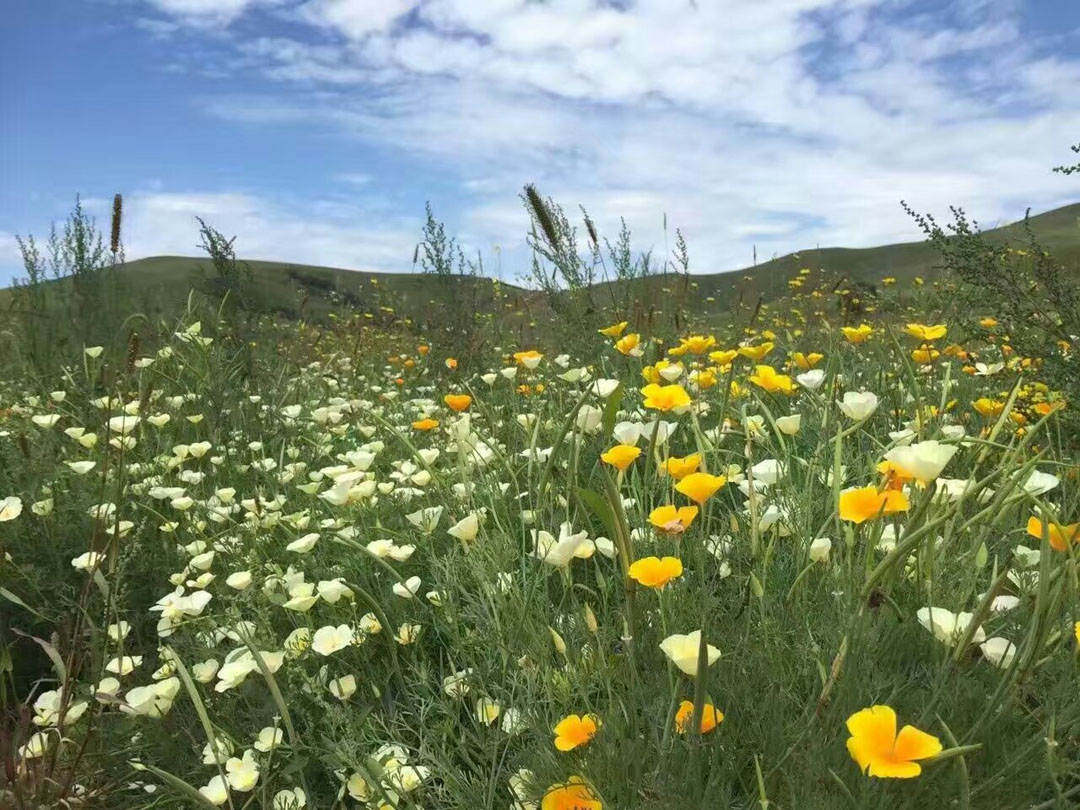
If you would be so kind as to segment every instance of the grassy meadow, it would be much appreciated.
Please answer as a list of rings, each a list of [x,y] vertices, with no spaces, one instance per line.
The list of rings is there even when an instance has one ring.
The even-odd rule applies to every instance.
[[[391,278],[237,261],[229,243],[205,261],[202,284],[173,258],[122,263],[115,241],[97,262],[7,291],[0,398],[0,808],[369,810],[996,809],[1063,810],[1080,806],[1080,489],[1074,409],[1078,205],[989,234],[937,229],[930,242],[857,251],[804,251],[735,276],[683,274],[678,255],[646,273],[639,259],[574,241],[543,201],[530,208],[541,283],[518,288],[480,279],[428,228],[421,274]]]

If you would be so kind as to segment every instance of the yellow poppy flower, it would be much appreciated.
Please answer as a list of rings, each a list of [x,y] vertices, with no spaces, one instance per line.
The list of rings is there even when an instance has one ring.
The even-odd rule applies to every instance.
[[[906,325],[905,330],[909,335],[921,341],[925,342],[937,340],[945,337],[947,333],[947,326],[940,324],[931,326],[915,323],[910,323]]]
[[[790,395],[794,392],[795,386],[790,376],[778,374],[772,366],[766,365],[757,365],[755,369],[756,373],[748,377],[749,381],[770,393],[782,393]]]
[[[428,431],[435,428],[440,424],[437,420],[430,418],[427,418],[412,422],[412,426],[415,430],[422,431]]]
[[[841,330],[845,339],[854,344],[862,343],[870,337],[875,330],[867,324],[862,324],[857,327],[842,327]]]
[[[472,396],[465,394],[449,394],[444,397],[444,403],[452,410],[459,413],[468,409],[472,401]]]
[[[1047,525],[1049,543],[1055,551],[1065,551],[1069,544],[1077,542],[1080,538],[1080,522],[1067,525],[1061,525],[1050,522]],[[1026,530],[1029,535],[1041,539],[1044,535],[1042,519],[1036,516],[1031,516],[1027,522]]]
[[[709,703],[704,703],[700,727],[700,734],[706,734],[715,729],[724,719],[724,714]],[[688,733],[692,721],[694,705],[692,701],[684,700],[680,704],[675,716],[675,728],[678,733],[683,734]]]
[[[699,510],[697,506],[676,507],[672,505],[665,505],[654,509],[650,512],[649,521],[656,529],[664,533],[679,534],[685,531],[697,516]]]
[[[535,369],[544,356],[536,350],[526,350],[528,351],[517,352],[512,355],[517,364],[530,370]]]
[[[616,341],[615,346],[618,351],[624,355],[629,356],[639,356],[643,352],[640,348],[640,335],[637,333],[631,333],[622,337]]]
[[[608,450],[601,455],[601,460],[614,467],[620,471],[624,471],[640,456],[641,452],[640,448],[630,445],[624,445],[620,444]]]
[[[683,351],[696,355],[700,355],[704,354],[716,344],[716,340],[714,336],[710,335],[693,335],[686,338],[681,338],[680,343]]]
[[[624,321],[598,330],[600,334],[608,337],[619,338],[627,327],[628,321]]]
[[[669,457],[663,464],[662,469],[674,479],[679,480],[696,471],[702,462],[702,455],[695,453],[682,458],[676,457]]]
[[[773,342],[765,342],[755,346],[742,346],[738,348],[737,353],[742,356],[759,363],[774,347]]]
[[[1004,403],[984,397],[976,400],[972,406],[976,411],[985,417],[994,417],[1000,415],[1004,408]]]
[[[703,472],[694,472],[682,478],[676,486],[675,489],[700,505],[704,503],[726,484],[726,476],[716,476]]]
[[[937,738],[910,725],[903,726],[898,735],[896,730],[897,722],[895,711],[889,706],[877,705],[858,711],[847,719],[847,727],[851,735],[847,742],[847,749],[862,771],[872,777],[885,778],[912,778],[921,774],[921,766],[916,761],[934,756],[942,751],[942,745]]]
[[[709,353],[708,358],[719,366],[727,366],[738,356],[739,352],[736,350],[717,350]]]
[[[911,355],[913,362],[919,365],[927,365],[931,363],[940,356],[940,352],[936,349],[929,345],[925,345],[912,351]]]
[[[988,329],[997,326],[998,322],[995,318],[991,317],[985,317],[979,320],[980,327],[981,326]]]
[[[692,400],[681,385],[675,384],[661,386],[653,383],[640,390],[645,398],[643,403],[646,408],[655,409],[665,412],[688,407]]]
[[[576,715],[568,715],[556,725],[553,730],[555,735],[554,745],[559,751],[566,752],[587,744],[597,733],[601,724],[600,719],[596,714]]]
[[[682,575],[683,567],[680,558],[667,556],[662,559],[652,556],[636,560],[629,568],[628,573],[631,579],[646,587],[655,588],[661,588],[671,580]]]
[[[839,514],[840,518],[857,524],[884,515],[907,511],[910,506],[907,497],[902,491],[890,489],[879,491],[873,485],[864,487],[848,489],[841,493],[839,500]]]
[[[581,776],[572,776],[566,784],[554,785],[549,788],[541,800],[540,810],[603,810],[603,802],[595,796]]]
[[[806,354],[799,352],[794,352],[791,357],[793,364],[798,368],[802,370],[808,370],[817,366],[824,357],[824,354],[813,352]]]

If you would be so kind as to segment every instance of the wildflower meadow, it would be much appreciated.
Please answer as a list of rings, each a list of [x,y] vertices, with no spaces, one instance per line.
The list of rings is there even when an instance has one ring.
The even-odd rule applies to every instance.
[[[124,311],[104,334],[71,331],[42,362],[12,325],[0,392],[0,808],[211,808],[283,810],[604,810],[918,808],[1062,810],[1080,806],[1080,608],[1077,437],[1064,371],[1074,363],[1067,300],[1043,296],[1025,317],[952,274],[891,282],[864,296],[809,261],[791,268],[783,294],[709,315],[684,266],[647,274],[651,292],[593,295],[596,285],[550,284],[547,314],[506,321],[514,293],[495,289],[493,306],[395,318],[392,296],[366,306],[341,299],[320,319],[254,311],[246,302],[243,272],[219,273],[220,284],[155,318]],[[536,195],[538,267],[580,261],[581,251],[560,250],[560,221]],[[481,289],[442,268],[429,241],[426,291]],[[1014,280],[1040,270],[1023,248],[1000,249]],[[40,282],[21,301],[27,308],[62,282]],[[98,324],[52,314],[51,324]]]

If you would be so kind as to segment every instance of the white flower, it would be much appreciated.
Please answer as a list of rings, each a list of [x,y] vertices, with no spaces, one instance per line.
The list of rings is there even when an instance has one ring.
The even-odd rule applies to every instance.
[[[701,643],[701,630],[686,634],[673,634],[664,639],[659,646],[664,653],[680,670],[688,675],[696,676],[698,671],[699,648]],[[711,666],[721,655],[720,650],[712,645],[706,645],[706,666]]]
[[[997,362],[988,364],[980,362],[975,362],[976,376],[990,376],[998,373],[1003,370],[1005,366],[1004,362]]]
[[[395,583],[392,588],[393,593],[401,598],[412,599],[418,591],[422,583],[420,576],[413,576],[402,582]]]
[[[78,570],[87,571],[95,569],[98,565],[104,556],[97,552],[86,552],[71,560],[71,565]]]
[[[253,578],[250,571],[245,570],[232,573],[226,578],[225,582],[227,586],[236,590],[241,591],[245,589],[251,585]]]
[[[955,645],[965,633],[973,618],[973,613],[962,612],[957,614],[943,608],[930,606],[921,608],[917,611],[918,621],[940,641],[950,647]],[[987,637],[980,626],[975,632],[972,641],[980,644]]]
[[[283,731],[280,727],[276,728],[267,726],[260,730],[253,745],[255,749],[261,752],[266,753],[276,748],[283,740]]]
[[[169,711],[181,687],[180,678],[172,677],[147,686],[137,687],[127,692],[124,698],[125,704],[121,706],[121,710],[126,713],[147,716],[153,718],[161,717]]]
[[[444,509],[441,505],[436,507],[428,507],[406,515],[406,519],[423,533],[429,535],[435,530],[441,518]]]
[[[1009,668],[1017,653],[1017,647],[1007,639],[1000,637],[987,638],[979,647],[986,659],[995,666],[1004,669]]]
[[[333,680],[328,684],[331,694],[336,698],[343,701],[348,700],[355,692],[357,688],[356,677],[352,674],[347,675]]]
[[[993,599],[990,605],[990,610],[992,614],[998,615],[1006,613],[1018,607],[1020,603],[1020,599],[1015,596],[1006,594],[997,596]]]
[[[596,380],[591,384],[590,388],[600,399],[607,399],[616,389],[619,385],[620,381],[616,379],[601,378]]]
[[[643,426],[640,422],[623,421],[616,424],[613,429],[613,435],[620,444],[629,445],[636,445],[641,438]]]
[[[348,599],[352,599],[353,593],[349,587],[345,585],[342,578],[336,578],[333,580],[322,580],[317,583],[317,591],[319,596],[325,601],[330,604],[336,604],[340,599],[344,597]]]
[[[958,450],[958,446],[943,444],[933,439],[904,446],[897,446],[885,453],[884,458],[905,473],[925,484],[937,479],[946,465]]]
[[[226,777],[231,788],[239,792],[250,792],[255,786],[259,777],[259,770],[253,750],[249,749],[244,752],[243,758],[231,758],[225,763]]]
[[[825,379],[825,371],[821,369],[812,369],[796,376],[796,380],[802,388],[812,391],[817,390],[823,383]]]
[[[801,429],[801,414],[793,414],[777,418],[776,421],[777,428],[786,435],[795,435]]]
[[[202,683],[210,683],[216,675],[220,665],[216,659],[210,659],[193,665],[192,670],[192,676],[198,681]]]
[[[479,527],[479,515],[475,512],[471,512],[448,530],[448,534],[461,541],[468,543],[474,541],[477,535]]]
[[[828,560],[832,546],[832,542],[830,538],[822,537],[813,539],[809,549],[809,558],[814,562],[824,562]]]
[[[290,790],[286,789],[281,790],[276,793],[272,801],[272,806],[271,810],[303,810],[307,805],[306,793],[299,787],[295,787]]]
[[[8,496],[0,500],[0,522],[6,522],[14,520],[22,514],[23,506],[22,500],[18,497],[14,496]]]
[[[106,671],[122,676],[129,674],[137,667],[141,665],[143,660],[143,656],[122,656],[112,658],[105,666]]]
[[[481,697],[477,699],[474,708],[474,715],[480,725],[491,725],[499,716],[501,712],[501,708],[498,703],[486,697]]]
[[[1052,474],[1042,472],[1036,469],[1031,471],[1031,473],[1022,486],[1025,491],[1030,494],[1035,496],[1039,496],[1056,488],[1060,482],[1058,478]]]
[[[328,656],[351,645],[354,640],[354,632],[350,625],[342,624],[336,627],[328,625],[320,628],[315,632],[310,647],[321,656]]]
[[[309,533],[288,544],[285,550],[303,554],[310,552],[315,546],[319,538],[319,533]]]
[[[574,534],[570,523],[563,523],[560,528],[560,535],[558,539],[546,531],[540,530],[532,530],[534,545],[533,556],[542,561],[555,567],[565,568],[575,556],[590,556],[595,547],[589,539],[585,531]],[[582,550],[588,550],[587,554],[582,555]]]
[[[844,394],[842,402],[838,400],[837,404],[843,414],[853,421],[860,421],[866,419],[877,409],[879,401],[877,395],[871,392],[859,392],[849,391]]]
[[[228,788],[226,783],[222,776],[218,775],[211,778],[208,784],[199,788],[199,793],[211,803],[216,806],[220,806],[226,803],[229,797]]]
[[[579,408],[576,418],[576,424],[578,429],[584,433],[595,433],[602,427],[603,411],[601,408],[589,405],[583,405]]]

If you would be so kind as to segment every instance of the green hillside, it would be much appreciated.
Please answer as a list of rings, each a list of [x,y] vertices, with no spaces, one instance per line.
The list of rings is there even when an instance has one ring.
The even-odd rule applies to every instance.
[[[476,285],[467,296],[452,296],[438,278],[414,273],[379,273],[266,261],[249,261],[253,275],[254,305],[261,310],[290,318],[325,319],[331,312],[350,310],[380,321],[410,320],[422,325],[434,307],[447,306],[453,298],[468,300],[475,309],[501,318],[513,329],[545,319],[548,305],[543,293],[488,279],[456,278],[452,284]],[[787,291],[787,282],[803,268],[821,271],[841,282],[880,283],[882,278],[891,276],[901,283],[918,276],[932,278],[938,255],[928,243],[919,241],[856,249],[831,247],[803,250],[736,271],[697,275],[660,274],[635,282],[635,288],[614,297],[636,300],[640,309],[661,308],[672,293],[679,293],[684,306],[698,315],[723,314],[739,304],[779,298]],[[135,306],[150,317],[170,316],[183,306],[191,291],[214,290],[214,271],[208,259],[176,256],[155,256],[129,262],[121,267]],[[1080,202],[1031,217],[1030,224],[1041,243],[1063,261],[1080,264]],[[1022,223],[1015,223],[985,232],[992,239],[1024,239]],[[613,291],[600,283],[593,294],[600,307],[609,302]],[[10,292],[0,289],[0,310],[10,305]]]

